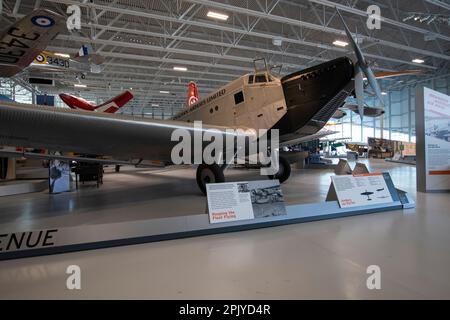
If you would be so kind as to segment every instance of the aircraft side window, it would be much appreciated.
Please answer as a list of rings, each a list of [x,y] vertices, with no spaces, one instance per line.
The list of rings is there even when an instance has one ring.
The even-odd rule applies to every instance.
[[[248,79],[248,84],[253,84],[254,79],[254,75],[250,75]]]
[[[234,95],[235,105],[237,105],[243,102],[244,102],[244,96],[242,91],[239,92],[235,94]]]
[[[256,75],[255,78],[255,83],[263,83],[267,82],[265,74],[261,74],[263,75]]]

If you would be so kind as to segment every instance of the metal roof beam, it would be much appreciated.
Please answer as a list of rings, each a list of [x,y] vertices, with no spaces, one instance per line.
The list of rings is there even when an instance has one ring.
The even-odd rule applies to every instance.
[[[337,29],[312,23],[289,18],[257,11],[220,2],[205,0],[184,0],[186,1],[210,6],[236,13],[246,14],[257,17],[262,17],[272,21],[286,24],[290,24],[315,30],[340,35],[345,35],[344,31]],[[396,49],[400,49],[426,55],[433,56],[450,61],[450,56],[435,53],[431,51],[416,48],[384,40],[362,35],[358,35],[362,38],[368,41],[374,41],[382,45],[388,46]],[[450,37],[436,33],[437,37],[450,42]],[[424,34],[430,34],[430,32],[423,29],[417,28]],[[329,1],[330,5],[336,6],[336,3]],[[317,0],[309,0],[313,2]],[[396,22],[393,19],[392,22]],[[418,32],[418,30],[412,30]],[[367,13],[365,13],[366,17]]]
[[[180,20],[174,17],[164,16],[152,13],[145,12],[116,7],[93,4],[84,4],[71,0],[53,0],[52,2],[67,4],[77,4],[81,6],[93,6],[99,9],[105,9],[113,12],[153,19],[164,20],[170,22],[191,24],[200,27],[239,33],[246,33],[251,36],[272,39],[275,35],[253,32],[248,32],[245,30],[235,28],[220,24],[216,24],[199,21],[194,21]],[[225,9],[238,13],[245,13],[256,16],[263,16],[267,19],[284,23],[288,23],[325,32],[341,35],[345,35],[344,31],[310,23],[293,19],[277,16],[226,4],[201,0],[185,0],[191,2],[202,3],[221,8],[225,5]],[[397,49],[405,50],[446,60],[450,60],[450,56],[436,53],[426,50],[411,47],[379,39],[364,36],[363,38],[369,41],[374,41],[380,44],[388,46]],[[304,41],[296,39],[292,39],[281,37],[283,41],[306,45],[335,51],[346,52],[344,50],[331,46],[309,41]],[[425,67],[421,64],[414,64],[419,67]],[[377,57],[381,59],[384,57]]]
[[[423,34],[429,34],[435,36],[440,39],[447,41],[450,41],[450,37],[444,35],[439,33],[417,27],[398,21],[381,16],[381,22],[382,22],[408,30]],[[368,16],[367,12],[356,8],[350,7],[346,5],[334,2],[327,0],[308,0],[311,2],[323,5],[329,7],[333,8],[337,8],[344,11],[365,17]],[[431,3],[437,2],[435,4],[442,1],[430,0],[424,0]],[[445,5],[450,7],[448,4],[441,3],[441,5]]]

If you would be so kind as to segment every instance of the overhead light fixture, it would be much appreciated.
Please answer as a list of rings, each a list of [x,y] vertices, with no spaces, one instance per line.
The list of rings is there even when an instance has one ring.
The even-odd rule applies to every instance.
[[[275,46],[282,46],[282,38],[280,37],[274,37],[272,40],[272,44]]]
[[[152,107],[159,107],[159,104],[151,104]]]
[[[381,94],[385,96],[387,95],[387,92],[382,92]]]
[[[173,69],[173,70],[178,71],[183,71],[183,72],[187,71],[187,68],[185,67],[174,66]]]
[[[74,87],[81,88],[87,88],[87,85],[83,84],[74,84]]]
[[[427,23],[427,25],[429,25],[433,22],[438,18],[437,16],[433,16]]]
[[[161,90],[160,92],[159,90],[159,93],[164,94],[169,94],[170,92],[169,91],[165,91]]]
[[[69,54],[59,53],[54,53],[54,55],[59,57],[66,58],[70,58],[70,55]]]
[[[421,24],[422,23],[426,21],[432,17],[431,15],[427,15],[429,16],[425,16],[420,19]]]
[[[344,47],[348,46],[348,42],[343,41],[339,40],[334,41],[333,43],[335,46]]]
[[[421,64],[423,64],[425,61],[421,59],[415,59],[411,61],[414,63]]]
[[[414,18],[415,16],[415,14],[411,14],[413,15],[410,15],[402,20],[404,21],[402,22],[405,22]]]
[[[228,20],[229,16],[225,14],[220,13],[212,11],[210,11],[207,13],[207,17],[216,19],[224,21]]]

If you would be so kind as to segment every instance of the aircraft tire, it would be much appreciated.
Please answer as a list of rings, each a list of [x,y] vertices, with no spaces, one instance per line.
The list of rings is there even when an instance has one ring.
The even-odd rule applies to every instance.
[[[279,170],[277,174],[268,176],[271,179],[278,179],[280,182],[281,183],[285,182],[290,177],[291,171],[291,166],[289,162],[286,158],[280,156],[279,159]]]
[[[215,164],[210,165],[202,164],[197,167],[196,177],[197,183],[202,193],[206,195],[206,184],[211,183],[218,183],[225,182],[225,177],[223,171],[219,165]]]
[[[115,172],[118,173],[120,172],[120,165],[115,165]]]
[[[5,158],[1,157],[0,160],[0,179],[2,180],[6,179],[8,168],[8,158]]]

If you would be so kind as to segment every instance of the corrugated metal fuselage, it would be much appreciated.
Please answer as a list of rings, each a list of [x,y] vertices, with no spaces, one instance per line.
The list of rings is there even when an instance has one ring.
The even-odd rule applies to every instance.
[[[353,81],[354,67],[351,60],[344,57],[297,72],[278,79],[267,74],[264,76],[271,77],[271,81],[260,83],[249,83],[250,79],[255,79],[257,75],[246,75],[234,81],[177,115],[174,119],[191,122],[196,121],[202,121],[208,124],[226,126],[245,127],[255,129],[279,129],[281,142],[317,133],[323,128],[339,107],[343,106],[346,98],[352,93],[354,85]]]

